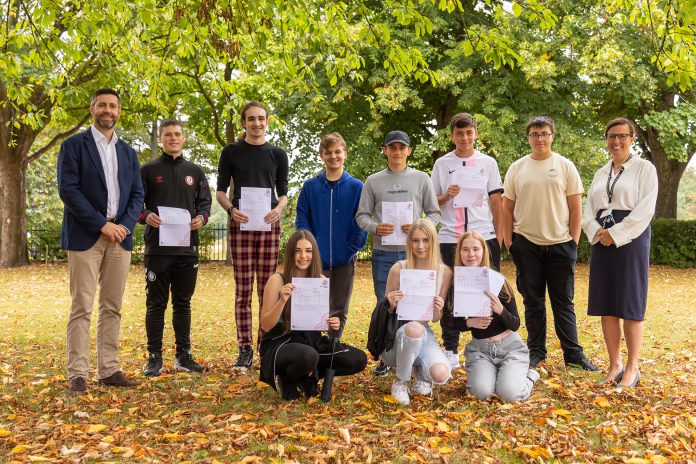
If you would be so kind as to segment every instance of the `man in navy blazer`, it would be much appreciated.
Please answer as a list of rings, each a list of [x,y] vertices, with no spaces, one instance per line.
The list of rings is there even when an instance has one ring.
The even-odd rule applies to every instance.
[[[135,150],[117,137],[113,129],[120,115],[120,96],[113,89],[99,89],[92,96],[90,107],[93,123],[89,129],[64,141],[59,152],[58,167],[59,194],[64,204],[61,240],[62,247],[67,250],[70,277],[71,307],[67,330],[68,373],[70,395],[86,394],[89,369],[90,320],[97,284],[100,288],[99,305],[99,320],[97,326],[97,372],[100,385],[128,387],[136,384],[127,379],[119,368],[118,355],[118,340],[120,328],[120,311],[133,248],[132,233],[143,204],[144,194]]]

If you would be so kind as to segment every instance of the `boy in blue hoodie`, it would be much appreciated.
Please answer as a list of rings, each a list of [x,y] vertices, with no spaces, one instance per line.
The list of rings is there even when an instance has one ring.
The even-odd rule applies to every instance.
[[[325,135],[320,141],[319,152],[326,169],[303,184],[298,200],[296,211],[296,229],[307,229],[316,237],[319,247],[324,275],[330,278],[330,316],[338,316],[341,323],[338,336],[342,335],[346,322],[353,285],[357,253],[365,246],[368,234],[357,225],[355,218],[363,186],[362,182],[343,170],[347,152],[346,142],[338,132]]]

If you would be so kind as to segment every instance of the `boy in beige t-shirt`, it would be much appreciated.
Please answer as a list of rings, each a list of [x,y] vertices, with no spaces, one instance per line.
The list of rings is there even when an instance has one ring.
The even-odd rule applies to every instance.
[[[547,287],[554,317],[555,330],[562,347],[566,364],[592,371],[598,370],[585,356],[578,341],[574,303],[574,275],[577,256],[577,244],[580,236],[582,215],[581,197],[583,190],[581,179],[572,162],[551,150],[555,129],[553,120],[545,115],[531,118],[526,127],[526,132],[532,153],[512,163],[505,176],[503,199],[504,239],[517,268],[517,286],[524,299],[525,311],[525,323],[528,333],[527,344],[530,351],[530,367],[534,368],[546,358],[546,313],[545,300]]]

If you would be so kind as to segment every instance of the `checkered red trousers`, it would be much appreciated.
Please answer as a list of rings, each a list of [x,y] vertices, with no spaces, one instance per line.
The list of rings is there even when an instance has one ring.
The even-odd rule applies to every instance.
[[[280,230],[280,221],[273,224],[270,232],[254,231],[241,231],[238,223],[230,220],[230,248],[233,266],[235,282],[235,315],[237,331],[237,339],[240,347],[252,346],[252,299],[254,275],[256,275],[257,289],[260,315],[264,287],[270,276],[276,271],[279,250]]]

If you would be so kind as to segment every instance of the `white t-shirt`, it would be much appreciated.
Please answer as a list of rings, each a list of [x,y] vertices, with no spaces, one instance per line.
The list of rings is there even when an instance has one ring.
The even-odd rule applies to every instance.
[[[551,157],[544,160],[533,160],[529,154],[514,162],[509,168],[505,177],[503,196],[515,202],[513,213],[513,232],[518,233],[537,245],[550,245],[568,242],[572,237],[569,231],[570,214],[567,197],[583,193],[582,181],[575,166],[571,161],[554,152]]]
[[[476,184],[481,186],[480,200],[473,207],[455,208],[453,200],[449,200],[440,206],[441,210],[441,222],[442,226],[439,232],[439,239],[441,243],[456,243],[461,235],[466,231],[473,230],[482,234],[486,240],[496,237],[492,214],[488,199],[491,194],[503,192],[501,177],[497,163],[495,159],[476,150],[472,156],[465,158],[459,157],[453,152],[448,153],[435,161],[432,172],[432,181],[436,195],[440,196],[446,192],[449,185],[457,184],[463,174],[466,178],[472,178],[477,180]]]

